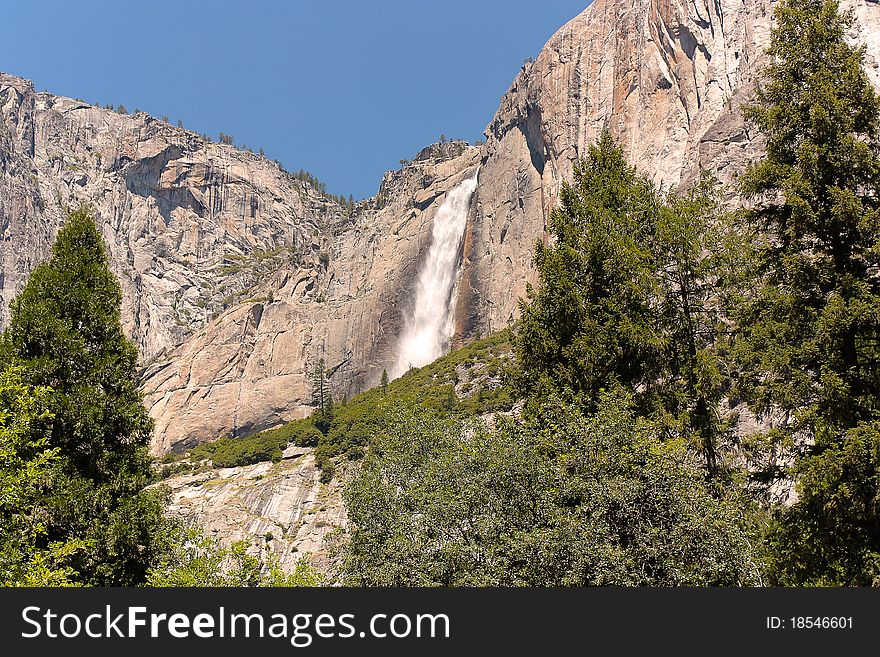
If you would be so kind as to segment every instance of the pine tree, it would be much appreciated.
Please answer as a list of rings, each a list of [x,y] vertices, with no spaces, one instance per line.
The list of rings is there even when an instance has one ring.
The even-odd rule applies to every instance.
[[[743,190],[758,203],[752,216],[770,236],[759,255],[760,290],[741,307],[740,352],[748,366],[746,386],[760,412],[779,407],[793,411],[793,427],[849,428],[876,413],[880,383],[876,342],[880,334],[880,281],[870,272],[880,264],[878,209],[880,205],[880,152],[876,135],[880,122],[880,103],[863,69],[864,49],[848,45],[845,36],[854,21],[852,13],[840,14],[836,0],[787,1],[778,7],[770,51],[773,61],[747,115],[767,137],[767,156],[747,172],[742,181]]]
[[[880,278],[880,145],[876,136],[880,122],[880,102],[863,69],[864,48],[851,46],[846,37],[855,22],[853,12],[841,13],[837,0],[787,0],[777,5],[765,78],[745,116],[766,136],[766,156],[746,172],[741,187],[754,206],[748,217],[768,235],[758,251],[753,284],[738,307],[735,349],[741,371],[738,388],[758,414],[778,413],[785,421],[771,437],[795,450],[801,500],[783,516],[774,542],[778,549],[777,577],[783,582],[868,583],[879,574],[880,530],[877,507],[877,431],[875,425],[880,409]],[[813,476],[825,470],[827,477]]]
[[[651,242],[660,203],[653,184],[629,165],[607,131],[575,169],[574,186],[563,184],[560,207],[551,212],[550,229],[556,239],[550,246],[537,242],[535,258],[540,283],[538,289],[527,288],[528,303],[521,303],[521,320],[516,339],[517,357],[522,370],[525,392],[541,396],[540,390],[548,387],[567,388],[583,395],[592,412],[600,390],[616,382],[632,388],[641,385],[652,387],[657,378],[656,364],[663,345],[652,319],[650,303],[656,290],[653,257],[646,247]]]
[[[325,365],[322,357],[315,365],[312,370],[311,381],[311,392],[312,406],[316,408],[319,412],[323,412],[326,391],[325,378],[324,379]]]
[[[381,377],[381,386],[384,394],[386,392],[389,380],[387,369],[383,369]]]
[[[42,503],[47,521],[47,541],[82,539],[90,544],[78,562],[79,577],[91,584],[133,585],[144,581],[150,558],[159,547],[157,534],[163,526],[161,499],[156,493],[142,490],[151,479],[151,461],[147,452],[152,426],[138,389],[136,348],[124,334],[120,320],[121,288],[108,267],[106,249],[88,208],[71,211],[54,244],[49,260],[35,268],[24,289],[12,303],[10,323],[3,335],[2,352],[4,363],[19,365],[25,384],[50,388],[47,404],[48,417],[42,425],[35,423],[34,432],[47,436],[49,448],[57,449],[59,462]]]
[[[663,419],[672,434],[687,436],[702,453],[710,480],[721,474],[717,443],[728,427],[718,410],[724,391],[717,340],[723,324],[721,299],[726,282],[730,233],[720,215],[716,183],[705,177],[688,194],[661,194],[646,177],[630,166],[607,131],[575,170],[574,186],[563,185],[561,206],[552,213],[550,229],[556,239],[548,245],[538,242],[535,259],[539,275],[539,289],[528,288],[529,302],[521,305],[522,319],[515,339],[522,391],[537,400],[554,390],[567,390],[578,395],[587,411],[594,412],[602,391],[619,384],[633,393],[640,413]]]
[[[324,433],[329,432],[333,417],[333,400],[330,388],[324,359],[320,358],[312,370],[311,384],[312,404],[316,409],[315,416],[315,426]]]
[[[720,411],[722,399],[730,386],[721,373],[725,370],[724,357],[719,341],[726,329],[727,292],[738,265],[734,254],[742,252],[742,241],[719,210],[718,184],[706,174],[700,182],[686,194],[668,193],[658,218],[655,252],[657,257],[655,278],[659,281],[658,326],[665,345],[660,366],[662,384],[660,391],[663,406],[702,452],[709,480],[717,478],[721,472],[718,441],[728,432],[732,417],[723,417]]]

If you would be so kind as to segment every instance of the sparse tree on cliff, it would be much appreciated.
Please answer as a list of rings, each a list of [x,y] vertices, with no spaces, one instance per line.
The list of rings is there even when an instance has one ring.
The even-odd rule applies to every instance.
[[[324,433],[329,432],[333,417],[333,400],[330,388],[324,359],[321,357],[315,365],[312,372],[311,382],[312,406],[315,407],[315,426]]]

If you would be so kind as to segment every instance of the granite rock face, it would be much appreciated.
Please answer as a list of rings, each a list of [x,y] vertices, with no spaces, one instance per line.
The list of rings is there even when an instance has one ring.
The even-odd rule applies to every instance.
[[[320,357],[334,369],[333,389],[341,397],[378,382],[382,369],[393,362],[401,314],[412,299],[408,285],[430,240],[431,219],[446,192],[478,163],[478,150],[458,142],[446,145],[432,158],[427,150],[402,171],[387,173],[377,197],[351,211],[269,160],[229,145],[212,143],[201,136],[142,114],[124,115],[72,99],[36,92],[31,82],[0,73],[0,324],[8,321],[9,303],[37,264],[46,258],[67,209],[85,202],[95,207],[114,271],[123,286],[123,323],[140,350],[148,406],[157,423],[153,448],[156,454],[226,435],[240,435],[309,413],[308,373]]]
[[[551,38],[533,62],[523,65],[486,131],[487,140],[472,221],[468,227],[457,322],[460,340],[498,329],[517,315],[517,300],[525,296],[526,282],[535,282],[531,258],[537,240],[546,241],[549,212],[557,204],[562,183],[572,179],[573,164],[607,127],[623,148],[630,162],[667,188],[687,187],[704,171],[711,171],[724,183],[730,183],[762,149],[761,139],[743,121],[739,107],[748,100],[767,57],[774,0],[596,0],[583,12],[564,26]],[[855,9],[859,29],[851,37],[867,46],[866,68],[873,82],[880,87],[880,5],[874,0],[844,0],[843,7]]]
[[[34,90],[29,82],[0,73],[0,321],[7,320],[8,304],[36,263],[45,257],[66,207],[84,201],[94,204],[124,293],[124,323],[141,350],[145,395],[156,426],[153,450],[156,455],[227,435],[242,435],[309,413],[308,373],[320,357],[332,371],[331,387],[340,398],[375,384],[393,363],[404,318],[413,301],[413,284],[430,242],[432,220],[450,189],[481,166],[463,245],[455,315],[456,340],[460,343],[500,328],[514,319],[527,282],[534,281],[532,251],[537,240],[546,240],[548,215],[576,161],[606,126],[621,143],[631,161],[668,189],[688,185],[705,169],[729,183],[761,149],[761,142],[741,120],[739,107],[752,91],[770,37],[772,0],[595,0],[585,11],[560,29],[532,62],[524,66],[503,98],[481,146],[429,147],[399,171],[386,173],[377,196],[359,204],[352,212],[262,157],[205,139],[142,114],[128,116]],[[866,43],[869,75],[880,83],[880,4],[869,0],[849,0],[861,24],[854,38]]]
[[[321,263],[311,267],[281,266],[256,291],[262,301],[239,304],[202,329],[175,351],[147,367],[145,378],[146,400],[156,423],[154,453],[185,449],[189,445],[225,435],[241,435],[310,413],[310,372],[321,357],[332,374],[329,380],[335,395],[341,397],[378,384],[383,370],[394,364],[403,316],[413,299],[411,285],[429,243],[432,217],[448,192],[478,164],[478,149],[471,147],[452,159],[415,162],[401,171],[385,176],[378,198],[388,200],[377,209],[367,209],[336,232]]]
[[[171,477],[162,483],[170,488],[171,498],[167,513],[182,520],[188,525],[201,528],[206,535],[216,538],[224,545],[240,540],[250,540],[252,551],[266,551],[275,554],[282,569],[292,570],[300,558],[305,558],[319,570],[326,571],[330,565],[329,540],[336,529],[344,529],[346,521],[338,480],[325,485],[320,480],[320,473],[310,451],[276,463],[267,462],[241,467],[210,470],[205,472]]]
[[[270,266],[279,260],[316,261],[327,229],[344,216],[341,208],[270,161],[230,146],[211,143],[198,135],[142,114],[123,115],[75,100],[34,92],[32,83],[0,73],[0,219],[4,236],[0,249],[0,320],[8,320],[8,303],[21,288],[34,265],[44,259],[67,209],[86,202],[95,208],[115,272],[124,291],[123,320],[145,363],[178,346],[219,312],[249,292],[259,277],[259,265]]]

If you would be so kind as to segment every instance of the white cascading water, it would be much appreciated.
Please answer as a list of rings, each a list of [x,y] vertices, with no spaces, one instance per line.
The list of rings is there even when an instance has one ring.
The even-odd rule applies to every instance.
[[[431,245],[417,282],[414,310],[406,320],[403,335],[400,342],[398,361],[393,373],[394,377],[400,376],[410,368],[424,366],[444,354],[448,349],[454,330],[454,289],[458,270],[460,251],[472,197],[477,185],[478,169],[473,175],[460,183],[450,191],[434,217]]]

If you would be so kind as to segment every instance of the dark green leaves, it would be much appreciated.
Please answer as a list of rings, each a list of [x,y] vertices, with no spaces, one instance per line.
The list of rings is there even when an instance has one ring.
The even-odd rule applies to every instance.
[[[780,511],[772,540],[775,580],[787,584],[870,584],[878,574],[877,480],[876,423],[880,409],[880,379],[878,341],[880,334],[880,303],[878,205],[880,201],[880,102],[863,69],[864,49],[852,46],[846,38],[855,21],[852,12],[840,13],[837,0],[789,0],[778,5],[765,79],[746,115],[767,138],[767,155],[747,171],[740,186],[754,204],[748,218],[766,231],[766,238],[757,251],[750,283],[737,306],[734,352],[740,373],[736,386],[757,414],[783,419],[767,437],[795,468],[786,475],[798,478],[799,500],[790,508]]]
[[[35,501],[44,520],[43,543],[82,540],[85,546],[72,557],[78,577],[85,583],[131,585],[143,582],[150,562],[160,549],[155,534],[164,525],[162,497],[142,489],[151,481],[151,461],[146,451],[153,425],[142,402],[137,380],[137,350],[124,333],[120,320],[121,290],[118,282],[109,269],[104,242],[88,209],[72,211],[57,237],[49,260],[35,268],[22,293],[12,302],[10,323],[3,336],[3,359],[6,365],[16,365],[27,385],[48,387],[44,402],[46,413],[30,427],[33,437],[44,437],[56,455],[49,483]]]
[[[603,395],[598,415],[584,415],[572,406],[548,398],[539,413],[526,421],[501,420],[493,430],[472,422],[458,422],[431,413],[398,408],[345,491],[352,535],[343,555],[348,584],[383,586],[432,585],[580,586],[587,585],[650,586],[759,584],[760,568],[753,550],[755,530],[737,499],[715,499],[681,441],[661,442],[656,426],[634,416],[626,394]]]

